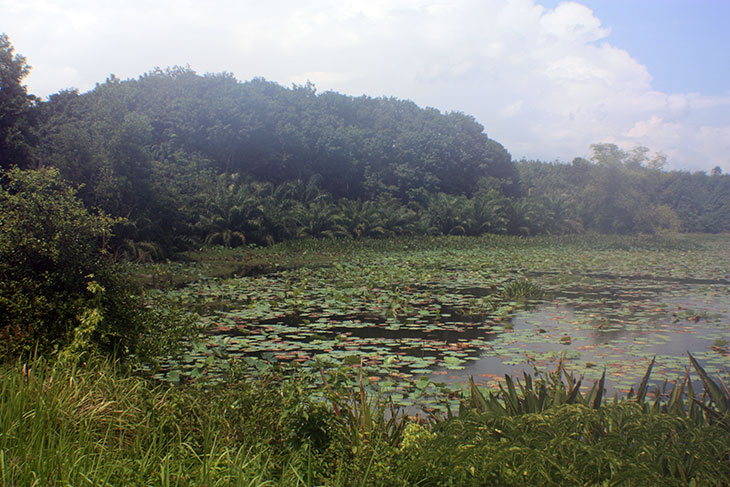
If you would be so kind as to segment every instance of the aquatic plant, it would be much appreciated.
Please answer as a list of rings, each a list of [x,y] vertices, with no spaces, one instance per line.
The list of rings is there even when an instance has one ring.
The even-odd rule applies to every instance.
[[[556,369],[543,375],[538,372],[534,374],[523,373],[523,382],[505,374],[505,387],[500,384],[498,392],[484,391],[474,383],[473,378],[469,379],[468,396],[460,401],[460,416],[471,412],[486,413],[501,416],[512,416],[531,413],[539,413],[548,409],[568,404],[577,404],[595,409],[604,406],[606,373],[605,369],[600,379],[596,381],[586,394],[581,393],[583,377],[576,379],[573,373],[568,372],[561,360]],[[688,353],[689,359],[701,382],[704,390],[702,396],[696,396],[690,378],[689,367],[683,379],[670,384],[665,380],[661,386],[655,385],[653,389],[653,403],[649,398],[651,373],[655,363],[655,357],[651,360],[636,391],[632,387],[624,396],[614,395],[613,404],[629,401],[640,405],[645,412],[670,414],[689,419],[702,424],[717,424],[730,431],[730,391],[721,379],[713,380],[695,358]]]
[[[573,373],[568,372],[561,361],[555,370],[544,375],[523,373],[523,382],[509,375],[505,375],[505,386],[499,385],[499,392],[487,391],[483,392],[474,382],[473,378],[469,378],[469,393],[466,399],[461,401],[459,410],[461,414],[471,411],[510,416],[529,413],[538,413],[547,409],[567,404],[579,404],[596,409],[601,406],[605,391],[605,370],[601,377],[584,396],[581,392],[582,378],[576,379]]]
[[[513,280],[504,285],[501,292],[502,296],[507,299],[535,299],[543,297],[545,293],[541,287],[535,283],[525,278]]]

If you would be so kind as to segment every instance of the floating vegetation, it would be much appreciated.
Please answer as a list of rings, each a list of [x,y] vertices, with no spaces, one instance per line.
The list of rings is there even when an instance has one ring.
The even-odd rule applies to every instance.
[[[712,350],[717,352],[723,355],[728,355],[730,352],[728,349],[728,345],[730,344],[727,339],[721,338],[715,340],[712,346]]]
[[[727,299],[730,259],[728,240],[715,237],[694,245],[664,247],[636,246],[623,250],[615,237],[608,246],[575,237],[523,239],[493,237],[485,238],[433,238],[369,240],[344,245],[336,241],[302,241],[260,250],[281,261],[308,253],[318,255],[317,265],[282,265],[278,272],[222,279],[202,279],[185,287],[165,291],[178,302],[198,312],[205,331],[198,344],[180,358],[167,360],[157,377],[182,380],[208,380],[225,371],[231,360],[260,359],[307,369],[315,368],[317,360],[335,365],[351,360],[353,367],[362,365],[365,376],[396,393],[395,399],[411,404],[412,398],[401,383],[422,377],[458,391],[472,375],[481,386],[497,389],[506,374],[517,374],[564,360],[573,371],[595,381],[606,368],[606,390],[625,393],[640,382],[648,357],[657,356],[651,380],[675,379],[684,373],[687,350],[713,375],[730,368],[727,346],[718,341],[730,336],[730,310]],[[517,294],[535,296],[540,292],[540,300],[519,298]],[[504,289],[514,289],[515,293],[507,297]]]

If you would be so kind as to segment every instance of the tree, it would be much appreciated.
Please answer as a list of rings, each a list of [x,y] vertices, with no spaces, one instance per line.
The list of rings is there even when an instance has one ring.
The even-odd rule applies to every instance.
[[[616,145],[611,143],[601,143],[599,144],[592,144],[591,148],[593,152],[591,159],[596,164],[609,167],[614,167],[622,165],[623,161],[627,156],[626,152],[625,152]]]
[[[644,146],[635,146],[627,155],[626,153],[625,162],[627,166],[633,169],[637,169],[642,167],[649,159],[648,154],[650,150]]]
[[[85,344],[104,352],[117,352],[123,355],[134,351],[145,329],[141,311],[144,307],[103,253],[103,243],[110,235],[110,229],[115,220],[102,214],[91,214],[76,196],[76,192],[63,181],[55,168],[37,171],[14,168],[6,172],[0,171],[0,358],[29,353],[35,348],[42,352],[76,343],[79,336],[84,337]]]
[[[654,157],[648,161],[647,165],[650,169],[657,170],[662,170],[666,166],[667,160],[667,156],[662,153],[655,153]]]
[[[352,239],[357,239],[364,237],[381,236],[386,234],[386,230],[383,226],[383,216],[374,203],[370,201],[353,200],[342,198],[338,204],[342,227],[346,229]]]
[[[30,148],[29,144],[31,127],[30,110],[34,104],[36,99],[33,95],[28,95],[26,87],[21,85],[21,81],[28,75],[30,68],[22,55],[14,54],[14,49],[7,35],[3,33],[0,36],[0,167],[8,168],[14,164],[23,167],[28,165],[30,158]]]
[[[342,224],[342,216],[337,206],[321,198],[304,205],[299,206],[295,211],[297,222],[297,236],[301,238],[308,237],[321,237],[330,238],[345,237],[349,236],[348,230]]]

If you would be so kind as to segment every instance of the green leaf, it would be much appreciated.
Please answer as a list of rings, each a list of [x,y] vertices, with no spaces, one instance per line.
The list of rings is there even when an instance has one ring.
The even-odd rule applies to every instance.
[[[692,355],[691,353],[687,352],[691,362],[701,379],[705,388],[719,412],[723,414],[730,412],[730,399],[714,381],[709,376]]]

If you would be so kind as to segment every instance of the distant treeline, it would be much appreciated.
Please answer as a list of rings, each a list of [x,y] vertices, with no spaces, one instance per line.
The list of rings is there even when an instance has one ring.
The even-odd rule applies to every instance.
[[[133,258],[147,258],[207,242],[234,245],[246,243],[266,244],[302,236],[358,237],[403,234],[559,233],[593,231],[615,233],[678,231],[721,232],[730,230],[730,178],[716,169],[712,174],[661,171],[662,157],[651,158],[643,147],[627,153],[610,144],[596,144],[590,161],[578,158],[570,164],[512,161],[509,152],[485,134],[483,127],[468,115],[421,108],[411,102],[392,98],[353,97],[331,92],[318,93],[311,84],[289,88],[258,78],[242,83],[228,73],[199,75],[188,68],[157,69],[134,80],[121,81],[113,76],[87,93],[66,89],[40,102],[20,85],[27,71],[24,57],[15,55],[5,36],[0,51],[4,57],[0,109],[0,162],[4,169],[53,167],[78,190],[77,194],[87,207],[125,220],[115,225],[114,249]]]
[[[537,207],[549,208],[547,217],[562,221],[573,231],[589,230],[604,233],[655,233],[663,231],[717,233],[730,231],[730,176],[722,174],[718,166],[708,175],[703,172],[662,171],[663,155],[649,159],[645,148],[639,147],[630,152],[622,151],[612,144],[598,144],[592,146],[594,154],[590,161],[578,157],[570,164],[521,161],[517,163],[522,191],[529,201],[540,201]]]

